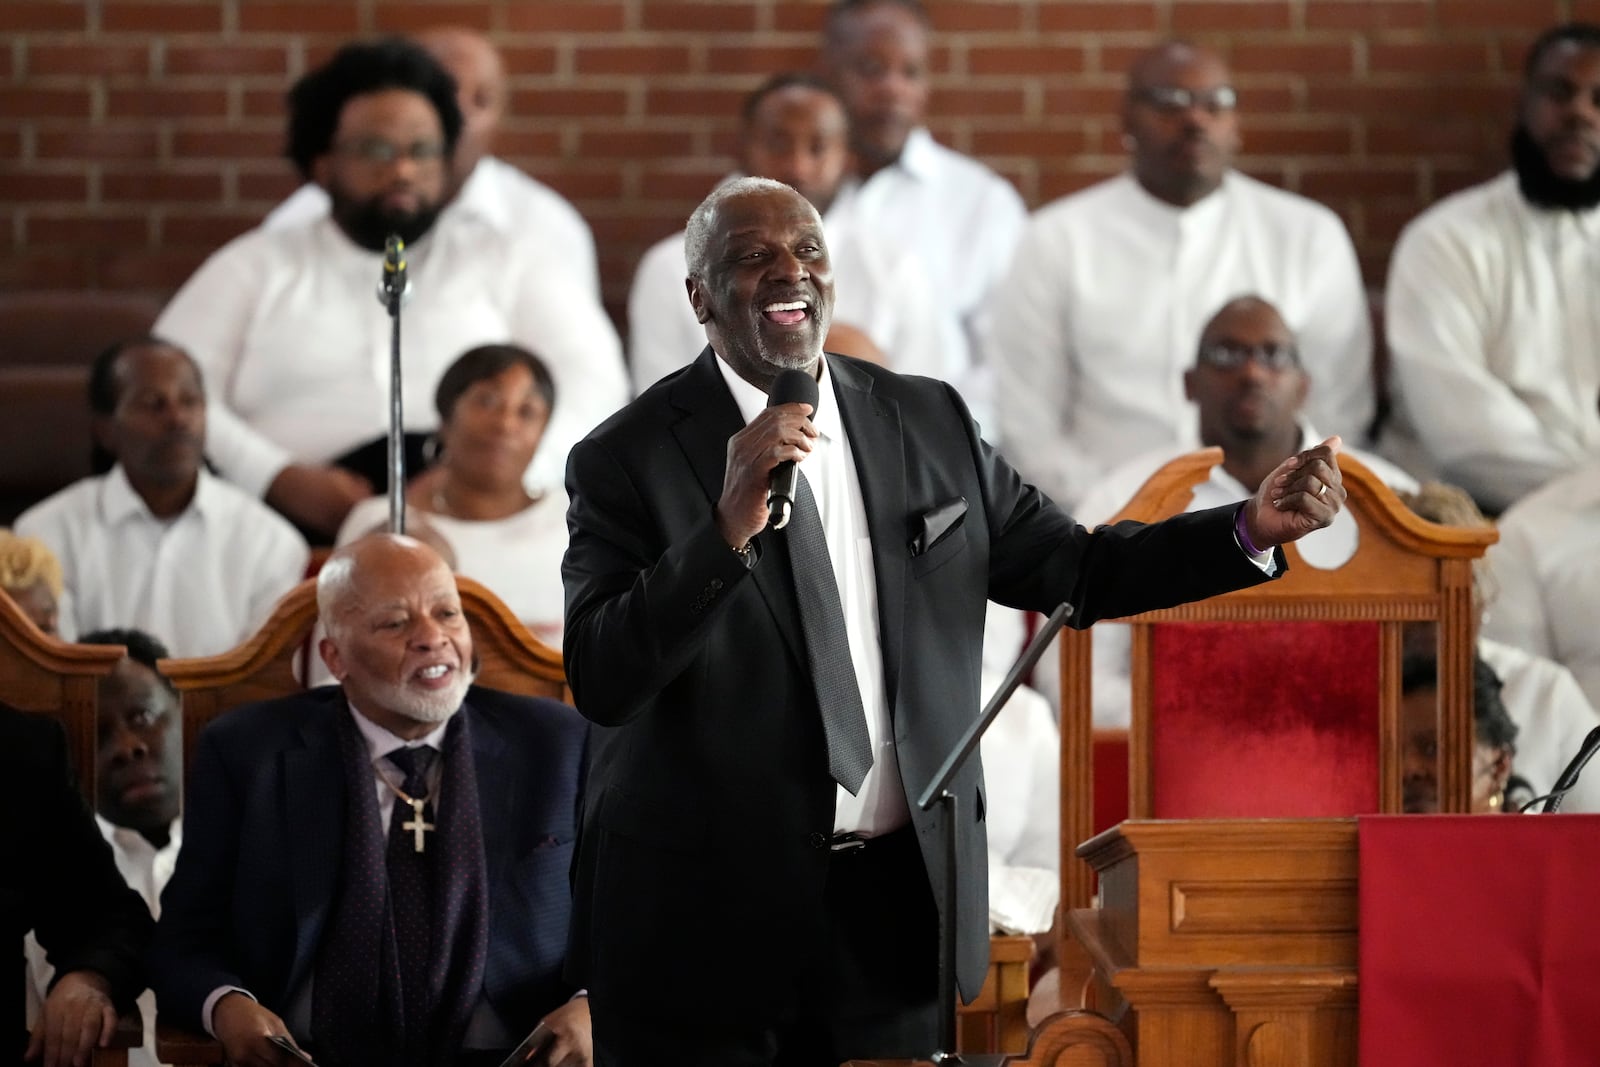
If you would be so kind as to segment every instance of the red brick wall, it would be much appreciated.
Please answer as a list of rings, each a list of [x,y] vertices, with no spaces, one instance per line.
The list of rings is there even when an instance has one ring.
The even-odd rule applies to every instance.
[[[283,89],[348,36],[454,22],[489,30],[508,55],[514,93],[502,153],[573,198],[596,229],[609,303],[618,308],[641,249],[676,226],[730,162],[732,119],[740,96],[771,70],[810,65],[823,4],[813,0],[0,0],[0,287],[106,287],[170,292],[218,244],[248,227],[294,184],[281,148]],[[1247,171],[1331,204],[1346,218],[1375,285],[1399,226],[1430,201],[1498,169],[1522,51],[1538,29],[1565,18],[1600,19],[1598,0],[930,0],[936,24],[934,130],[942,140],[983,157],[1015,181],[1032,206],[1093,181],[1122,165],[1116,111],[1122,73],[1131,53],[1169,34],[1213,43],[1231,58],[1244,107]]]

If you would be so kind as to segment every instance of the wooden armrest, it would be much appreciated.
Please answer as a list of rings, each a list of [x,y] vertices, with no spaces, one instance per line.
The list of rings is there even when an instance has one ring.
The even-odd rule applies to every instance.
[[[145,1032],[142,1012],[137,1005],[119,1016],[107,1048],[125,1050],[138,1047],[143,1044]]]
[[[157,1059],[164,1064],[181,1065],[221,1065],[224,1060],[222,1045],[203,1033],[187,1030],[168,1024],[162,1024],[158,1019],[156,1038]]]

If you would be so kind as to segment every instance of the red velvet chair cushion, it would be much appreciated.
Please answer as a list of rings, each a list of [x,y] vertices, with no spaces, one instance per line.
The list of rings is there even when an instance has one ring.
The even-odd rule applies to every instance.
[[[1378,625],[1373,622],[1287,623],[1162,623],[1152,627],[1151,763],[1153,814],[1156,818],[1329,817],[1372,813],[1378,811]]]

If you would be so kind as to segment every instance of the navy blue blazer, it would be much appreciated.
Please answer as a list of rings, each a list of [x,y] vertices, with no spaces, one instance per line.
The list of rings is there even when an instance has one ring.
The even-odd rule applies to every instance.
[[[199,1030],[204,999],[219,986],[239,986],[282,1015],[291,995],[311,974],[322,932],[334,902],[345,824],[346,786],[340,763],[335,716],[348,713],[340,688],[327,687],[233,709],[202,732],[188,777],[183,846],[167,890],[148,963],[163,1019]],[[588,727],[582,718],[564,704],[473,687],[458,714],[470,717],[487,871],[490,924],[483,994],[511,1028],[528,1027],[574,992],[562,974],[571,908],[570,868],[583,783]]]

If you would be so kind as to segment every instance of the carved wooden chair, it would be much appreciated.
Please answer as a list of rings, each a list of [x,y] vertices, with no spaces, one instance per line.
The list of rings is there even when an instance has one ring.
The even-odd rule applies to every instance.
[[[19,711],[53,716],[62,723],[67,735],[68,751],[87,802],[93,807],[96,796],[96,692],[98,679],[110,673],[126,654],[117,647],[75,645],[63,642],[40,632],[8,595],[0,591],[0,700]],[[120,1018],[109,1049],[96,1049],[91,1060],[98,1067],[126,1067],[127,1050],[143,1043],[143,1021],[137,1007]]]
[[[1296,545],[1284,546],[1290,570],[1279,580],[1203,602],[1131,617],[1133,708],[1127,755],[1127,815],[1133,819],[1352,815],[1401,811],[1401,751],[1398,721],[1402,626],[1427,620],[1439,623],[1440,803],[1445,812],[1468,808],[1472,730],[1471,564],[1495,538],[1493,530],[1440,527],[1418,518],[1363,464],[1342,454],[1339,461],[1359,539],[1349,560],[1328,570],[1307,563]],[[1074,852],[1094,831],[1095,765],[1091,721],[1091,630],[1065,632],[1061,651],[1062,693],[1061,896],[1063,915],[1091,903],[1094,873]],[[1182,512],[1223,454],[1213,448],[1176,459],[1150,478],[1116,518],[1153,521]],[[1272,683],[1283,675],[1281,657],[1291,657],[1296,673],[1290,695]],[[1061,960],[1082,959],[1062,922]],[[1064,1002],[1078,1003],[1071,973],[1063,971]],[[1247,763],[1253,751],[1283,766]]]

